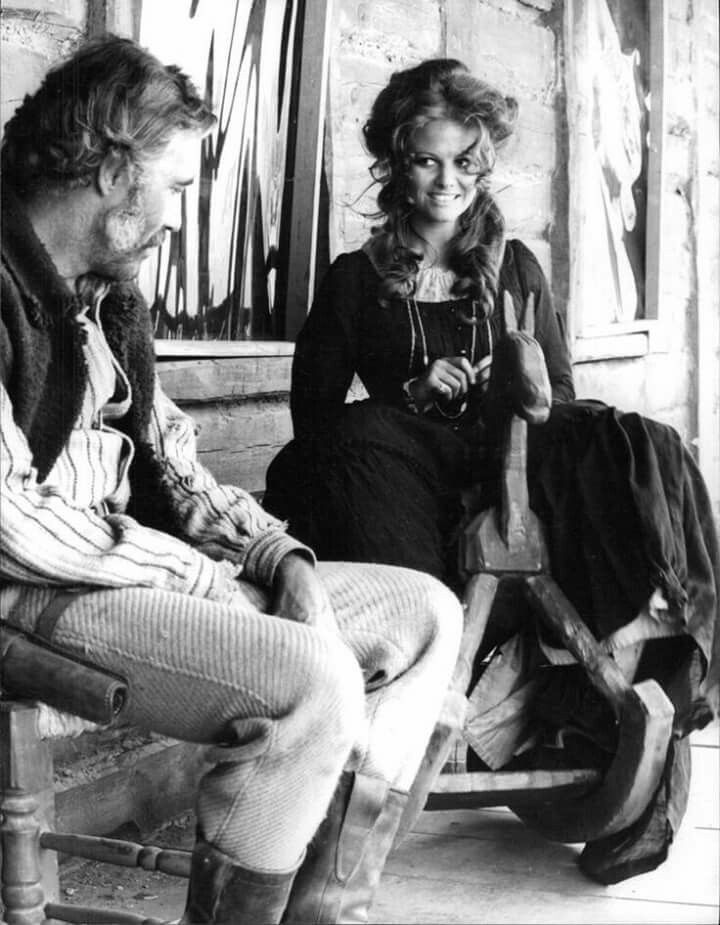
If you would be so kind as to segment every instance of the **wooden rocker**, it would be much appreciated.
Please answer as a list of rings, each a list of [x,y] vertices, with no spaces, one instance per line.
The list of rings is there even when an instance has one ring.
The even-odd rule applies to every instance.
[[[465,622],[460,654],[445,705],[414,783],[396,843],[406,835],[420,811],[504,805],[550,840],[571,843],[591,841],[622,830],[639,818],[657,789],[666,760],[674,713],[673,706],[659,684],[651,679],[633,685],[601,646],[548,572],[548,553],[541,524],[529,507],[526,470],[527,452],[527,422],[542,423],[549,415],[549,400],[547,413],[538,418],[537,410],[522,417],[513,412],[507,425],[502,468],[501,499],[498,507],[481,512],[465,529],[461,545],[461,561],[469,577],[464,594]],[[468,691],[473,668],[499,589],[508,581],[519,587],[537,619],[578,662],[593,688],[606,700],[613,712],[617,729],[617,748],[605,773],[593,768],[510,770],[467,772],[466,756],[478,715],[473,691]],[[510,295],[505,294],[505,330],[517,331],[516,313]],[[533,334],[533,304],[531,295],[525,310],[525,332]]]

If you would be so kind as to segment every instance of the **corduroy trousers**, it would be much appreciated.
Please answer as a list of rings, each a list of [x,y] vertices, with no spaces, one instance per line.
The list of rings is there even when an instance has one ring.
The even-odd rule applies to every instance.
[[[438,580],[409,569],[360,564],[320,563],[317,570],[329,594],[339,629],[339,636],[268,614],[268,594],[250,583],[239,581],[236,597],[229,606],[179,594],[137,587],[91,591],[76,598],[60,616],[52,641],[128,678],[131,693],[126,720],[174,738],[208,744],[209,769],[201,781],[197,798],[197,823],[207,841],[245,867],[277,871],[295,868],[323,817],[343,768],[383,778],[395,789],[409,789],[436,720],[456,661],[462,623],[461,604]],[[19,587],[6,619],[30,630],[57,589]]]

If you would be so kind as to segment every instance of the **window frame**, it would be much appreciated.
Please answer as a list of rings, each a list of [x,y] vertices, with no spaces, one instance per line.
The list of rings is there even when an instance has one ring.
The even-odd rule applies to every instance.
[[[581,64],[577,37],[586,15],[587,1],[565,3],[564,30],[565,34],[567,114],[569,146],[568,173],[569,201],[569,296],[568,329],[573,361],[577,364],[610,359],[635,358],[669,351],[669,327],[664,316],[662,292],[663,242],[663,213],[665,176],[666,99],[668,0],[652,0],[648,5],[650,56],[650,94],[652,103],[649,116],[649,142],[647,175],[645,305],[645,317],[636,321],[591,325],[581,308],[589,302],[580,255],[585,244],[584,227],[591,219],[582,196],[583,182],[588,170],[588,157],[582,144],[574,139],[582,138],[585,118],[578,102],[581,96],[577,72]]]

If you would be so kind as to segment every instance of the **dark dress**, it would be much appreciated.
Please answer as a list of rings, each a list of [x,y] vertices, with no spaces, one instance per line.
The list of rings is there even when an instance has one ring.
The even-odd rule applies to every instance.
[[[295,440],[280,453],[268,470],[265,506],[288,522],[291,533],[311,545],[320,558],[404,565],[426,571],[453,585],[456,581],[455,536],[462,511],[461,492],[473,480],[488,478],[492,462],[488,455],[483,424],[482,396],[475,394],[464,412],[450,408],[450,418],[435,409],[421,415],[410,412],[402,384],[423,372],[425,351],[428,359],[465,354],[473,363],[487,355],[502,333],[501,293],[509,290],[520,315],[530,291],[535,295],[536,337],[544,351],[555,399],[570,400],[574,394],[568,354],[543,273],[530,251],[517,240],[507,246],[500,277],[498,307],[487,324],[467,324],[473,308],[468,299],[434,302],[395,300],[383,306],[377,297],[380,279],[364,250],[340,256],[329,270],[297,342],[293,369],[291,403]],[[370,398],[346,405],[346,395],[356,372]]]

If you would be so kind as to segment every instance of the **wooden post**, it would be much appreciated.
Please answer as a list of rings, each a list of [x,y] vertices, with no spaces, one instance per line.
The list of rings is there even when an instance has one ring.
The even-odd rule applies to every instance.
[[[663,250],[664,233],[663,218],[666,141],[667,111],[667,96],[665,89],[668,68],[667,64],[668,0],[655,0],[648,8],[650,32],[650,100],[646,227],[646,295],[645,318],[658,320],[661,316],[662,278],[666,260]]]
[[[109,33],[139,39],[140,16],[142,0],[89,0],[87,15],[87,32],[90,39]]]
[[[53,809],[52,759],[48,745],[39,738],[37,732],[37,709],[31,704],[15,702],[0,702],[0,797],[2,862],[0,868],[0,893],[5,908],[4,913],[6,925],[42,925],[45,921],[44,907],[47,900],[58,897],[57,861],[54,852],[40,852],[39,840],[43,822],[51,820]]]
[[[314,296],[315,286],[315,266],[327,85],[329,34],[333,0],[306,0],[301,6],[303,17],[299,29],[302,51],[296,90],[296,103],[291,130],[295,137],[289,140],[288,173],[286,177],[286,193],[290,200],[287,216],[287,258],[287,277],[278,281],[279,296],[284,299],[285,323],[285,339],[294,340],[302,325]]]

